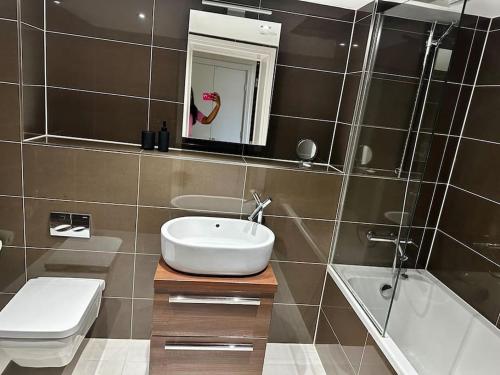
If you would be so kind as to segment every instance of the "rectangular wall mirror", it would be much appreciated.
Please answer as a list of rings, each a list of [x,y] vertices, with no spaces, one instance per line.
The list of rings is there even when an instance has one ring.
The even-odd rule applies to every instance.
[[[186,73],[182,137],[186,138],[242,144],[266,145],[275,68],[281,25],[270,22],[192,10],[190,16],[186,66]],[[226,37],[229,29],[231,33],[231,38]]]

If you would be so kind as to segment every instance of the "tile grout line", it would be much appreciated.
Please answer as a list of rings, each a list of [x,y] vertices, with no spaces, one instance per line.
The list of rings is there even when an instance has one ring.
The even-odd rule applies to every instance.
[[[449,238],[453,240],[459,244],[463,247],[471,251],[477,255],[491,263],[500,268],[500,264],[499,264],[480,253],[465,243],[459,240],[451,235],[445,231],[441,229],[438,228],[435,230],[440,232]]]
[[[48,0],[43,0],[43,4],[44,10],[43,14],[44,20],[44,36],[43,40],[44,44],[44,57],[43,55],[44,63],[44,91],[45,121],[45,136],[48,136],[48,118],[49,120],[48,113],[48,80],[47,57],[47,6],[46,1]]]
[[[468,54],[457,96],[456,102],[450,122],[448,132],[444,146],[443,155],[442,153],[440,164],[437,172],[436,179],[432,195],[427,214],[425,224],[425,228],[427,229],[430,217],[434,202],[435,195],[438,187],[438,183],[440,179],[442,169],[453,125],[455,119],[461,96],[462,92],[462,85],[465,80],[470,59],[476,34],[476,30],[474,29]],[[427,232],[428,231],[424,230],[420,243],[417,254],[415,265],[415,267],[417,266],[421,251],[422,246]],[[430,248],[427,256],[430,257]],[[475,25],[477,28],[478,19]],[[437,222],[436,227],[437,229]],[[432,249],[432,243],[431,246]]]
[[[455,185],[451,183],[448,185],[450,186],[464,192],[474,196],[488,201],[497,205],[500,205],[500,202],[492,199],[473,192],[461,187]]]
[[[367,333],[366,335],[364,344],[363,349],[360,360],[359,369],[358,367],[357,375],[360,375],[363,362],[365,354],[367,344],[370,333],[369,333],[367,329]]]
[[[23,109],[24,105],[22,84],[23,86],[23,52],[22,29],[21,21],[22,17],[21,8],[21,0],[17,0],[16,3],[18,22],[17,20],[18,44],[18,70],[19,78],[18,76],[19,84],[18,92],[19,108],[19,118],[20,122],[18,131],[21,140],[23,139],[24,133],[24,116]],[[21,187],[22,205],[23,227],[23,237],[24,259],[24,264],[25,282],[28,282],[27,262],[26,219],[24,173],[23,145],[21,141],[20,147],[21,169]]]
[[[139,205],[140,190],[141,170],[141,155],[139,155],[138,160],[137,188],[136,205],[135,228],[134,246],[133,265],[132,290],[131,314],[130,323],[130,338],[133,339],[133,330],[134,308],[135,287],[136,269],[137,252],[138,232]]]
[[[441,221],[441,218],[449,187],[451,182],[456,161],[460,147],[461,141],[467,120],[470,108],[473,98],[478,78],[482,67],[482,63],[490,33],[489,31],[491,27],[493,19],[490,19],[488,29],[485,38],[479,61],[477,70],[474,81],[474,85],[472,88],[471,93],[467,107],[462,124],[460,135],[458,141],[456,148],[447,183],[444,195],[442,200],[438,218],[436,223],[436,227],[439,231],[439,225]],[[431,257],[433,250],[437,232],[437,229],[434,233],[430,247],[429,253],[425,268],[427,270]]]
[[[325,319],[328,325],[335,337],[339,344],[341,350],[344,355],[347,362],[350,366],[353,372],[353,374],[356,374],[356,371],[355,371],[350,359],[347,355],[345,351],[344,346],[339,339],[335,331],[326,314],[322,311],[322,307],[320,305],[320,311]]]
[[[310,17],[315,18],[322,19],[330,21],[346,23],[352,23],[356,22],[354,17],[352,21],[343,20],[336,18],[332,18],[314,15],[312,14],[296,12],[283,10],[272,8],[261,7],[262,10],[269,10],[273,12],[290,14],[294,15]],[[354,11],[352,12],[356,12],[356,10],[348,9]]]
[[[147,119],[147,130],[150,130],[151,106],[151,99],[152,77],[153,55],[154,28],[155,20],[155,14],[156,0],[153,0],[152,17],[151,34],[150,53],[149,70],[148,93]]]

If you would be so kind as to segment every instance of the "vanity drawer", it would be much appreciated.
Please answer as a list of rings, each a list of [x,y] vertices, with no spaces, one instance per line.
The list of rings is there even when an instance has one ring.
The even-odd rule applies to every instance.
[[[273,300],[272,298],[252,298],[224,297],[209,295],[190,295],[155,294],[152,335],[167,336],[223,336],[267,338]]]
[[[231,338],[167,337],[152,336],[150,347],[150,375],[169,374],[167,375],[188,374],[219,375],[223,374],[246,375],[261,375],[266,345],[266,339],[241,339]]]

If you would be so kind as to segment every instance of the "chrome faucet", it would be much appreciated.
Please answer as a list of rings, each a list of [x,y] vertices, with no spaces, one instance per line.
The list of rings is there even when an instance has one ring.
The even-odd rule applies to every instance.
[[[248,220],[251,221],[255,221],[260,224],[262,224],[263,216],[264,209],[272,202],[271,198],[268,198],[263,201],[262,202],[259,196],[256,192],[252,192],[252,194],[257,206],[253,212],[249,215]]]
[[[368,231],[366,236],[369,242],[379,242],[392,243],[396,245],[398,250],[399,255],[401,262],[408,260],[408,256],[405,253],[401,245],[411,244],[419,246],[411,240],[402,240],[402,239],[398,241],[398,237],[393,234],[388,235],[390,236],[378,236],[372,231]]]

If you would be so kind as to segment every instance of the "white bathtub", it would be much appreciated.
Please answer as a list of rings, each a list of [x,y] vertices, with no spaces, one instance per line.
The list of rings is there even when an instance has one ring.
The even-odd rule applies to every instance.
[[[388,268],[342,265],[332,265],[328,271],[397,372],[401,374],[440,375],[450,374],[457,375],[481,375],[500,374],[500,331],[428,272],[423,270],[408,270],[408,280],[400,279],[389,321],[386,337],[382,337],[368,316],[352,294],[351,289],[358,295],[376,320],[383,323],[387,314],[388,301],[381,296],[379,289],[383,283],[391,284],[392,269]],[[350,285],[344,284],[343,279]]]

